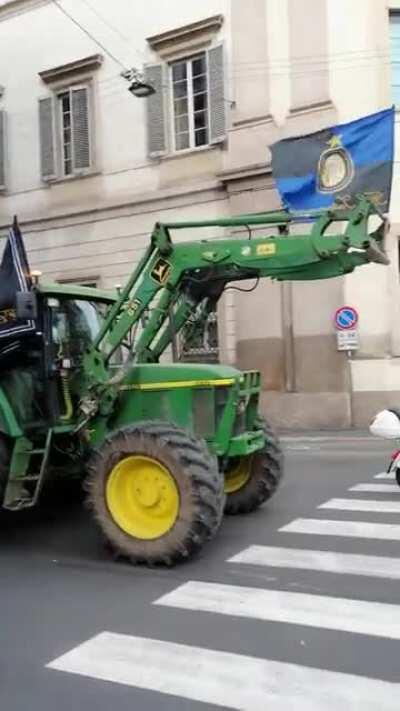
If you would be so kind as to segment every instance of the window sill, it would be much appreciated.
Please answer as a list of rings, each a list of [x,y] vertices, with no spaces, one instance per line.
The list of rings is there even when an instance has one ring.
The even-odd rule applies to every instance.
[[[78,173],[67,176],[58,177],[47,179],[43,179],[42,181],[46,186],[50,187],[55,184],[61,184],[79,180],[96,176],[101,174],[101,171],[97,169],[95,169],[82,173]]]
[[[165,161],[176,160],[182,158],[195,155],[201,153],[206,153],[214,151],[217,149],[221,150],[224,145],[224,140],[219,142],[195,148],[184,149],[180,151],[172,152],[163,156],[161,156],[159,160],[164,162]]]

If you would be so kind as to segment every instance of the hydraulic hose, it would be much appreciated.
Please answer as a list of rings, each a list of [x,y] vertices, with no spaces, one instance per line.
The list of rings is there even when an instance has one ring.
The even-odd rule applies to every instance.
[[[61,385],[65,408],[65,413],[59,419],[64,422],[69,422],[73,415],[73,406],[71,396],[70,388],[69,379],[67,371],[62,370],[60,374],[61,380]]]

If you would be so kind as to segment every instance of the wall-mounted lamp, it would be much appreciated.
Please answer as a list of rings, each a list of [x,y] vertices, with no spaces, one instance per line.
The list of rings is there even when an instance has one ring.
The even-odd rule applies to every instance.
[[[149,84],[139,81],[133,81],[128,90],[135,96],[139,98],[145,98],[155,93],[155,89]]]

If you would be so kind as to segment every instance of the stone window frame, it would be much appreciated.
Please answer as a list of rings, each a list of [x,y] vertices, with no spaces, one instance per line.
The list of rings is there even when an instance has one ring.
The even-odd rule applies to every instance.
[[[168,98],[171,135],[169,139],[171,147],[173,153],[179,153],[201,149],[210,145],[209,127],[210,123],[209,78],[208,61],[207,52],[201,51],[189,57],[184,57],[169,63],[168,70],[168,84],[170,88]],[[201,93],[206,95],[206,107],[204,112],[206,115],[206,121],[204,127],[206,134],[206,141],[196,146],[195,109],[195,94],[193,90],[194,81],[196,80],[193,74],[193,63],[201,58],[204,62],[205,70],[202,76],[205,76],[205,89]],[[187,94],[182,98],[186,99],[187,105],[187,112],[186,114],[188,122],[187,131],[177,132],[176,122],[177,116],[175,112],[174,81],[173,75],[174,67],[178,64],[185,64],[185,77],[180,84],[185,81]],[[188,134],[188,145],[181,148],[177,146],[178,136],[184,134]]]

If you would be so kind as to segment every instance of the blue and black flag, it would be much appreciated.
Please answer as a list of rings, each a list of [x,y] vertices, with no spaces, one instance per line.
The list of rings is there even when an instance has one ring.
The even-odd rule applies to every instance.
[[[0,266],[0,357],[8,356],[20,349],[21,345],[20,336],[32,333],[34,329],[34,324],[31,320],[22,321],[16,318],[16,295],[18,291],[28,292],[32,286],[28,261],[21,234],[16,220],[14,220],[13,226],[10,230]]]
[[[329,208],[352,208],[356,196],[362,193],[371,199],[383,213],[389,210],[392,176],[394,141],[394,107],[388,109],[348,123],[321,130],[312,134],[282,140],[271,146],[273,175],[284,205],[288,210],[303,212]]]

